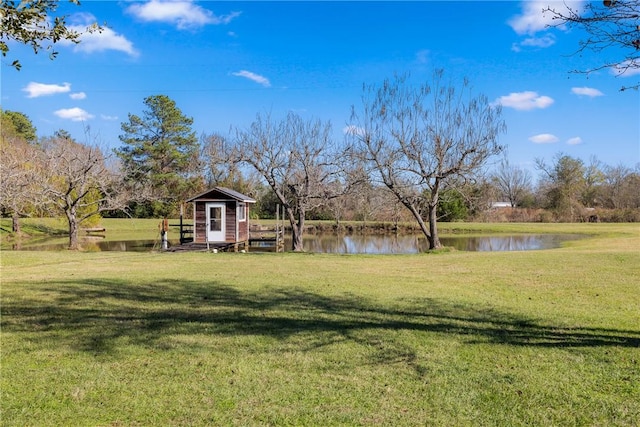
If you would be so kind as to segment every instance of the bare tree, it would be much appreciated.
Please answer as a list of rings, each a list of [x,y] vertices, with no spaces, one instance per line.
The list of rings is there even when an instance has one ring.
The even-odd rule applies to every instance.
[[[346,196],[338,196],[340,197],[331,198],[326,201],[325,207],[331,215],[332,219],[335,220],[336,225],[339,225],[341,220],[345,217],[345,214],[347,210],[347,206],[346,204],[348,200]],[[337,194],[342,192],[340,188],[336,188],[331,191]],[[342,185],[339,183],[335,183],[336,186]]]
[[[68,222],[69,238],[69,249],[75,250],[79,248],[79,241],[78,237],[80,225],[101,212],[109,210],[124,209],[130,200],[130,195],[127,191],[123,176],[108,165],[108,160],[99,147],[80,144],[71,139],[66,132],[59,132],[53,137],[43,140],[43,164],[47,175],[44,184],[44,195],[50,202],[50,206],[54,212],[64,213]]]
[[[20,234],[20,216],[27,215],[43,203],[43,193],[41,189],[42,177],[42,165],[40,161],[40,147],[27,143],[24,139],[17,137],[2,138],[0,142],[0,207],[12,214],[12,231]]]
[[[605,167],[603,188],[604,202],[606,207],[616,209],[631,209],[640,207],[640,164],[636,166],[635,171],[625,165],[621,164],[613,167],[609,166]]]
[[[303,251],[303,232],[307,212],[322,205],[327,199],[339,195],[332,192],[336,187],[331,185],[337,178],[339,173],[330,135],[330,124],[315,120],[306,121],[296,114],[290,113],[281,121],[272,120],[270,115],[263,116],[259,114],[247,130],[236,130],[236,147],[239,158],[253,167],[267,182],[276,195],[279,202],[283,205],[292,229],[292,251]]]
[[[497,187],[503,198],[504,197],[509,201],[512,207],[516,207],[522,200],[525,195],[531,191],[531,184],[532,180],[530,172],[517,166],[511,165],[505,156],[501,162],[496,172],[491,176],[493,184]]]
[[[553,163],[549,165],[542,159],[536,158],[536,168],[543,173],[543,180],[540,184],[546,193],[548,207],[556,212],[559,217],[566,220],[573,221],[577,219],[581,210],[584,206],[580,203],[581,196],[586,188],[585,173],[585,167],[583,161],[577,158],[573,158],[563,153],[558,153],[555,157]]]
[[[370,169],[411,213],[429,242],[429,249],[441,248],[437,230],[437,211],[441,189],[452,179],[467,180],[486,163],[489,157],[499,154],[504,148],[497,143],[498,135],[505,130],[500,107],[490,105],[486,96],[474,96],[469,82],[465,79],[459,88],[444,85],[443,71],[439,70],[434,73],[434,83],[415,87],[410,84],[407,76],[397,76],[392,80],[386,79],[381,86],[364,86],[361,111],[353,109],[351,133],[354,142],[352,152],[366,161]],[[424,221],[423,212],[426,208],[428,223]]]
[[[204,168],[203,173],[207,187],[220,186],[232,188],[242,193],[253,197],[258,198],[262,179],[255,173],[251,173],[240,168],[241,162],[233,143],[224,136],[216,133],[210,134],[203,134],[200,139],[201,150],[200,157],[200,161]]]
[[[375,211],[372,219],[380,221],[389,221],[393,223],[395,229],[398,230],[400,221],[404,221],[411,220],[411,216],[404,206],[400,203],[393,193],[383,186],[377,187],[374,195],[371,201],[371,205]]]
[[[602,205],[604,197],[603,192],[603,185],[605,181],[605,176],[603,170],[604,166],[602,162],[598,160],[595,156],[591,156],[588,164],[585,165],[584,174],[584,189],[580,198],[581,203],[586,207],[594,207]]]
[[[327,199],[326,206],[338,225],[342,218],[347,219],[357,217],[366,222],[369,217],[369,211],[375,209],[371,206],[363,207],[367,202],[371,200],[374,190],[363,166],[360,162],[354,160],[353,156],[340,156],[338,160],[338,166],[341,171],[342,179],[335,181],[330,184],[333,188],[327,194],[340,196]]]
[[[230,176],[237,174],[236,162],[232,158],[232,151],[230,146],[225,137],[216,133],[211,134],[203,134],[200,138],[201,153],[200,154],[202,163],[205,169],[204,172],[205,179],[208,187],[227,184]]]
[[[380,195],[386,192],[379,189],[383,187],[374,187],[372,183],[368,181],[362,181],[354,190],[353,198],[355,218],[366,225],[367,221],[374,220],[384,206],[384,203],[380,203],[381,199]]]
[[[587,38],[580,41],[577,55],[588,49],[599,54],[603,62],[588,70],[575,70],[574,72],[587,74],[604,69],[612,69],[618,76],[635,74],[640,67],[640,0],[605,0],[601,2],[589,2],[581,9],[571,7],[565,3],[562,8],[548,7],[542,11],[551,15],[555,26],[567,26],[571,28],[580,28],[588,34]],[[623,86],[621,90],[632,88],[638,90],[640,83],[629,86]],[[614,53],[612,59],[607,59],[603,56],[605,51]]]

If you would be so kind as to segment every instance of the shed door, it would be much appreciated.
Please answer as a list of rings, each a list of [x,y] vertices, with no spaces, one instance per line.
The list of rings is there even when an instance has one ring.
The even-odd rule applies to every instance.
[[[207,234],[207,242],[225,242],[225,232],[224,228],[225,220],[225,205],[221,203],[207,203],[206,206]]]

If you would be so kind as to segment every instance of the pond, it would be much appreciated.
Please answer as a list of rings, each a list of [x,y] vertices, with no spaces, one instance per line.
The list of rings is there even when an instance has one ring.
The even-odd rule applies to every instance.
[[[305,251],[319,253],[362,254],[408,254],[425,252],[428,248],[428,241],[421,235],[319,235],[305,237],[304,242]],[[461,251],[515,251],[536,250],[558,248],[563,242],[580,238],[576,235],[538,234],[540,235],[502,235],[480,236],[447,236],[439,238],[445,247],[451,247]],[[291,243],[285,239],[285,248],[291,247]]]
[[[422,235],[367,235],[351,234],[347,235],[325,234],[304,236],[304,248],[306,252],[321,253],[360,254],[409,254],[425,252],[429,246],[426,240]],[[541,234],[521,235],[452,236],[441,237],[442,244],[447,247],[452,247],[460,251],[522,251],[548,249],[560,247],[564,242],[581,238],[577,235]],[[156,240],[139,240],[113,241],[90,239],[86,239],[81,242],[83,250],[90,251],[120,251],[145,252],[160,250],[160,242]],[[36,244],[25,244],[19,248],[15,247],[12,249],[29,250],[64,250],[67,244],[65,239],[57,239],[54,241],[47,241]],[[251,246],[251,251],[269,251],[273,249]],[[285,249],[291,248],[291,241],[285,238]],[[179,242],[170,240],[170,246],[178,245]]]

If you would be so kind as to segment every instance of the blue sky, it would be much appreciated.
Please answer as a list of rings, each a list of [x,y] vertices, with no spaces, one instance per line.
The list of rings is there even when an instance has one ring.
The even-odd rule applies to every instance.
[[[549,19],[540,12],[546,5],[563,6],[549,1],[295,2],[96,1],[86,0],[79,7],[62,2],[58,12],[69,15],[68,22],[80,29],[95,21],[108,26],[101,34],[85,34],[80,45],[58,44],[59,57],[52,62],[45,53],[36,55],[27,47],[10,44],[11,51],[1,66],[1,108],[28,114],[42,137],[64,128],[80,141],[85,141],[83,128],[88,125],[94,138],[110,148],[119,146],[120,126],[130,113],[141,115],[145,96],[164,94],[172,98],[185,115],[193,117],[195,132],[228,134],[231,127],[247,127],[259,112],[282,118],[288,111],[331,122],[336,140],[341,141],[353,105],[359,105],[363,84],[377,84],[396,73],[410,73],[413,82],[429,81],[435,68],[442,68],[453,80],[468,77],[476,93],[484,93],[492,102],[502,104],[508,130],[501,138],[511,162],[532,170],[535,157],[550,160],[560,152],[588,161],[591,156],[611,166],[622,164],[632,167],[640,161],[640,94],[636,91],[619,92],[621,86],[633,84],[639,76],[617,77],[607,70],[586,75],[569,72],[593,68],[619,52],[573,54],[584,34],[561,28],[548,28]],[[18,72],[8,65],[17,57],[23,68]]]

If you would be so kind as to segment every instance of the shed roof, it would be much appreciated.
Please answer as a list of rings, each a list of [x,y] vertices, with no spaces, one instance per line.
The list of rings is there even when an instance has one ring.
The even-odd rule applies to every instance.
[[[220,195],[224,198],[228,198],[247,203],[256,203],[256,200],[250,197],[233,190],[223,187],[215,187],[202,193],[187,200],[187,202],[192,202],[201,199],[205,199],[214,197],[219,199]]]

